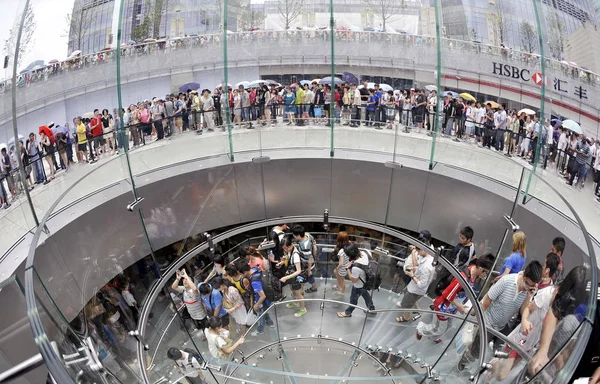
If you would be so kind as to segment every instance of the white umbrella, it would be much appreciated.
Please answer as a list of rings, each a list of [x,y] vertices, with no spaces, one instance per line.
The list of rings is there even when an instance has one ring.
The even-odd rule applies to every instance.
[[[94,117],[94,113],[92,112],[87,112],[89,113],[85,113],[82,117],[84,118],[88,118],[90,119]]]
[[[7,149],[7,147],[6,143],[0,143],[0,150],[3,149]]]
[[[568,119],[569,120],[564,120],[562,123],[563,128],[570,130],[574,133],[579,134],[584,134],[583,130],[580,125],[576,122],[572,120]]]
[[[425,85],[425,89],[429,91],[437,91],[437,86],[433,85],[427,85],[426,87]]]
[[[535,111],[532,110],[528,108],[523,108],[525,109],[521,109],[517,114],[518,115],[522,115],[520,114],[525,113],[527,115],[535,115]]]
[[[79,50],[75,50],[77,51],[72,52],[70,56],[67,58],[73,58],[78,56],[81,55],[82,52]]]
[[[250,88],[257,88],[262,84],[266,85],[267,84],[266,80],[255,80],[251,82],[250,82],[247,87]]]
[[[15,142],[15,138],[13,137],[11,137],[8,142],[8,147],[11,147]],[[20,134],[18,134],[18,140],[20,141],[24,139],[24,138],[25,137]]]
[[[237,89],[241,86],[245,87],[243,88],[248,88],[250,83],[250,82],[247,81],[243,81],[238,83],[235,85],[236,90]]]
[[[390,90],[394,91],[393,90],[393,89],[390,85],[381,83],[379,85],[381,90],[386,92]],[[367,84],[367,89],[373,89],[375,88],[375,84],[374,82],[370,82],[368,83]],[[365,86],[361,85],[357,88],[359,89],[361,89]]]
[[[224,83],[220,83],[222,84],[218,84],[215,88],[215,89],[222,88],[224,87]],[[230,89],[234,87],[233,86],[231,83],[227,83],[227,87]]]
[[[145,43],[152,43],[156,42],[156,39],[150,38],[148,38],[142,41]]]

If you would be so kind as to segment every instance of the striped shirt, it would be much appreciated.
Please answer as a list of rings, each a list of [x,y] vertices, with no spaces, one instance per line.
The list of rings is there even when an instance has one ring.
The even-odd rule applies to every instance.
[[[517,284],[519,276],[524,275],[522,273],[505,275],[489,289],[487,296],[493,301],[484,314],[484,318],[487,326],[499,331],[503,329],[508,323],[512,316],[518,312],[528,295],[528,291],[519,291]]]
[[[192,319],[201,320],[207,317],[206,312],[200,301],[199,297],[195,295],[193,289],[186,290],[183,286],[179,286],[178,291],[183,294],[183,300],[190,315]]]

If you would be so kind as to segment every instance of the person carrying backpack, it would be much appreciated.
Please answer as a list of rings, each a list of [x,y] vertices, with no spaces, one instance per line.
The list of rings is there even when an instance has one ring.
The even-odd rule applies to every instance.
[[[299,318],[306,314],[307,310],[305,306],[304,297],[303,284],[308,278],[308,260],[302,256],[298,246],[294,244],[291,237],[288,236],[284,238],[282,246],[288,261],[288,271],[286,276],[280,278],[281,283],[285,283],[291,281],[292,296],[299,302],[291,302],[286,305],[287,308],[300,308],[295,312],[294,317]]]
[[[313,274],[313,270],[315,265],[315,258],[317,255],[317,245],[315,239],[310,233],[306,232],[302,225],[295,225],[292,230],[294,238],[297,242],[300,255],[307,264],[307,280],[312,286],[304,291],[307,293],[314,293],[318,291],[315,279]]]
[[[198,352],[192,349],[188,348],[181,350],[172,346],[167,352],[167,357],[172,360],[173,360],[178,370],[186,379],[190,384],[205,384],[206,382],[200,369],[204,368],[204,360]]]
[[[417,260],[413,260],[413,264],[415,267],[406,273],[411,279],[407,287],[407,291],[404,295],[400,303],[400,307],[403,308],[412,309],[416,304],[419,299],[425,295],[430,284],[434,277],[435,268],[433,264],[433,257],[420,248],[416,247],[415,248],[420,256]],[[407,311],[401,316],[395,319],[397,322],[401,323],[410,321],[411,312]]]
[[[274,297],[267,297],[275,294],[272,289],[272,284],[266,284],[269,282],[263,281],[263,275],[272,277],[273,275],[268,271],[261,271],[258,267],[252,268],[244,272],[244,276],[250,280],[250,285],[249,289],[253,292],[251,303],[253,310],[260,319],[256,330],[250,334],[254,337],[264,333],[265,324],[269,325],[271,328],[275,328],[275,325],[268,313],[261,317],[262,314],[269,308]]]
[[[349,243],[344,248],[344,253],[348,256],[349,260],[348,268],[351,272],[348,276],[350,280],[353,284],[350,299],[350,305],[345,311],[336,313],[339,318],[351,317],[356,305],[358,304],[358,298],[362,296],[369,310],[375,310],[375,308],[369,290],[375,288],[376,282],[377,271],[373,271],[370,262],[368,252],[359,250],[355,243]]]

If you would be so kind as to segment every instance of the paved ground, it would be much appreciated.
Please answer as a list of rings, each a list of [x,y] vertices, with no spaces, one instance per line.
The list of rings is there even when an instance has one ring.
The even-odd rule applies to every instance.
[[[31,193],[34,206],[40,220],[51,205],[71,185],[93,171],[63,198],[58,208],[114,182],[128,178],[129,173],[125,155],[107,156],[94,165],[76,163],[69,172],[58,172],[55,180],[47,185],[38,185]],[[227,154],[229,150],[228,134],[219,130],[213,133],[205,133],[201,136],[191,133],[185,133],[170,140],[155,142],[131,151],[129,157],[129,166],[133,175],[138,175],[148,169],[191,160],[206,156]],[[434,161],[452,165],[485,175],[515,187],[519,185],[523,168],[532,169],[524,160],[514,157],[510,158],[494,150],[484,149],[472,143],[456,142],[444,137],[438,137],[435,144]],[[402,156],[408,156],[423,159],[423,168],[427,166],[433,143],[432,138],[423,132],[402,133],[401,129],[395,130],[376,130],[370,127],[352,128],[340,125],[335,128],[333,139],[335,148],[340,148],[392,153],[397,153],[397,161],[402,162]],[[235,128],[232,132],[233,152],[254,152],[261,153],[261,149],[316,148],[329,149],[331,141],[331,130],[323,125],[298,127],[280,124],[256,129]],[[546,170],[538,170],[530,183],[526,179],[522,186],[530,185],[529,191],[534,196],[546,202],[567,215],[574,218],[560,196],[539,179],[543,179],[569,201],[582,220],[590,234],[600,239],[600,226],[597,219],[600,214],[600,204],[595,203],[592,190],[593,181],[590,172],[585,187],[576,189],[566,185],[552,164]],[[27,231],[35,226],[27,201],[23,194],[8,210],[0,210],[0,254],[2,254]]]

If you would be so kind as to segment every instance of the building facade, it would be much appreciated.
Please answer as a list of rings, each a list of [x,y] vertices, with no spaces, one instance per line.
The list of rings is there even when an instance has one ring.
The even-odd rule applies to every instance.
[[[539,52],[538,29],[533,0],[441,0],[444,31],[447,38],[471,41],[479,41],[486,44],[498,45],[503,44],[511,48],[524,51]],[[540,28],[545,41],[545,54],[563,60],[567,46],[567,38],[585,24],[598,25],[594,3],[590,0],[534,0],[538,2],[540,14]]]

